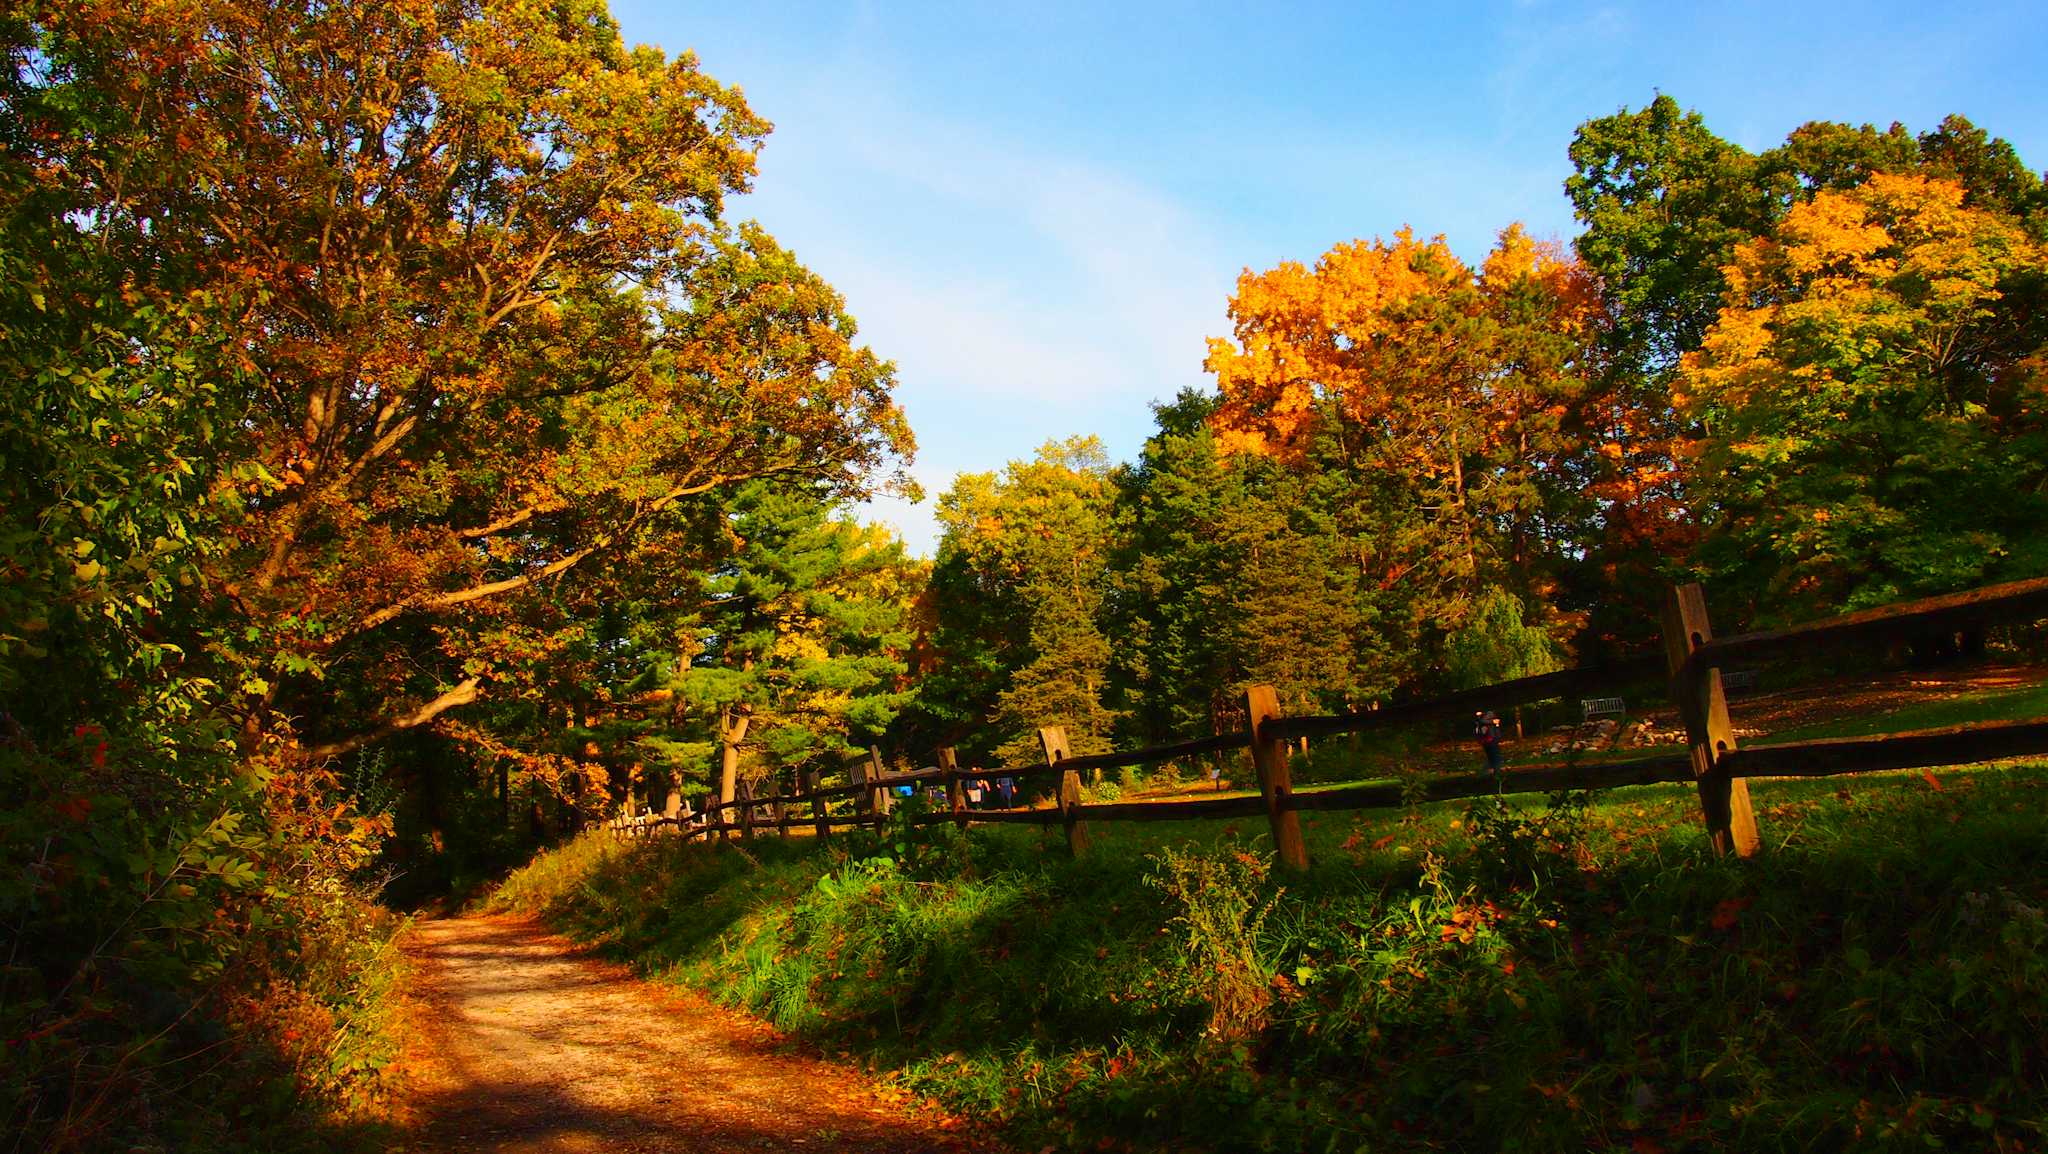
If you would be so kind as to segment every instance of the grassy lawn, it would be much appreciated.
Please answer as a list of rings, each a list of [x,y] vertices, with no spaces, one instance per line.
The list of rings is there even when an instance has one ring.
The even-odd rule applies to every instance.
[[[640,967],[762,1014],[797,1040],[859,1061],[1000,1131],[1023,1149],[1357,1150],[2040,1149],[2048,1139],[2048,806],[2048,765],[1752,783],[1767,853],[1746,862],[1708,856],[1689,787],[1614,789],[1578,806],[1529,797],[1304,818],[1313,866],[1305,875],[1270,877],[1262,821],[1097,825],[1091,854],[1072,861],[1055,829],[902,827],[880,836],[685,846],[588,838],[540,859],[497,892],[498,907],[531,910]]]
[[[2028,686],[1981,691],[1925,701],[1901,707],[1879,715],[1853,715],[1772,733],[1769,740],[1784,741],[1856,736],[1995,721],[2031,719],[2048,716],[2048,682]]]

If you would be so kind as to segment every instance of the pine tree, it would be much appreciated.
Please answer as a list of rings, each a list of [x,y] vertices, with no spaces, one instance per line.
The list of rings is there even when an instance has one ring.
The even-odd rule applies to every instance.
[[[758,783],[774,771],[871,743],[881,735],[910,696],[901,683],[911,636],[905,625],[908,607],[924,579],[922,566],[905,558],[901,544],[883,530],[861,526],[836,515],[817,490],[758,483],[745,487],[731,504],[726,523],[736,545],[729,560],[705,579],[706,606],[696,640],[701,652],[676,679],[677,691],[710,734],[720,756],[715,786],[720,800],[732,800],[741,778]]]

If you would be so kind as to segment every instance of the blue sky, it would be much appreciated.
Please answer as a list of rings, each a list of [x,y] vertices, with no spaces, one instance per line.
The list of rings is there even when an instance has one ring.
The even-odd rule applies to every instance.
[[[1524,0],[1493,4],[1235,6],[1074,4],[613,4],[627,40],[696,51],[708,73],[743,89],[754,110],[774,122],[755,191],[738,204],[844,293],[868,343],[899,366],[899,396],[921,443],[914,471],[929,494],[922,508],[885,498],[869,509],[926,554],[937,542],[929,506],[958,472],[996,469],[1052,438],[1093,432],[1118,459],[1131,457],[1151,428],[1150,402],[1204,383],[1204,337],[1226,335],[1225,301],[1239,271],[1318,255],[1337,242],[1412,226],[1475,258],[1511,220],[1564,239],[1575,231],[1562,191],[1568,142],[1578,123],[1669,91],[1727,139],[1760,150],[1814,118],[1929,128],[1951,110],[2012,141],[2033,167],[2048,166],[2048,88],[2039,69],[2048,41],[2048,4],[1574,4]]]

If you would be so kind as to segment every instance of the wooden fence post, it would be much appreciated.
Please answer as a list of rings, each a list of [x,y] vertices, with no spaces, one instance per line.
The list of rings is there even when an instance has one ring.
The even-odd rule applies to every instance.
[[[812,796],[813,816],[815,835],[821,842],[829,839],[829,829],[827,801],[819,792],[821,785],[821,772],[814,767],[805,772],[805,786]]]
[[[1734,778],[1716,768],[1721,755],[1735,748],[1736,741],[1726,704],[1719,668],[1686,671],[1686,662],[1696,648],[1713,637],[1702,588],[1696,583],[1673,588],[1666,602],[1663,625],[1667,664],[1672,676],[1671,693],[1685,727],[1709,841],[1716,855],[1753,856],[1760,846],[1746,781]]]
[[[857,788],[852,795],[856,817],[866,817],[874,812],[874,792],[868,788]],[[868,774],[866,762],[862,759],[854,759],[847,764],[846,771],[850,784],[863,787],[868,784]]]
[[[782,778],[779,773],[772,779],[771,810],[779,838],[786,839],[790,836],[788,807]]]
[[[1262,724],[1280,716],[1275,692],[1271,686],[1256,685],[1248,688],[1246,697],[1250,749],[1268,815],[1277,861],[1288,870],[1306,870],[1308,862],[1298,813],[1286,807],[1292,792],[1287,742],[1260,734]]]
[[[969,823],[966,806],[964,783],[959,773],[956,750],[952,747],[942,747],[935,752],[939,768],[946,773],[945,782],[948,804],[958,828],[964,831]]]
[[[1087,849],[1090,841],[1086,825],[1075,817],[1075,809],[1081,804],[1079,772],[1071,769],[1062,772],[1059,779],[1057,798],[1071,855],[1079,858]],[[1063,727],[1041,727],[1039,733],[1042,748],[1048,765],[1053,765],[1072,756]]]
[[[874,784],[872,808],[876,816],[885,817],[891,812],[893,798],[889,787],[883,784],[885,772],[877,747],[870,746],[868,752],[868,781]]]
[[[753,836],[754,815],[753,790],[751,783],[743,779],[738,783],[739,821],[740,835],[743,840],[751,840]]]

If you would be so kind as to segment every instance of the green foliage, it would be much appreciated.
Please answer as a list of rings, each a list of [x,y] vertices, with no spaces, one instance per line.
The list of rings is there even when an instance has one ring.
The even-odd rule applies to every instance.
[[[1547,808],[1539,814],[1527,815],[1500,796],[1477,798],[1465,813],[1466,828],[1477,847],[1476,860],[1492,881],[1507,886],[1528,886],[1536,890],[1564,880],[1590,860],[1585,846],[1587,816],[1592,796],[1586,791],[1562,791],[1549,796]]]
[[[1579,255],[1603,280],[1619,320],[1612,341],[1632,363],[1654,370],[1668,368],[1697,344],[1719,310],[1723,286],[1720,270],[1737,244],[1766,229],[1772,221],[1773,201],[1754,179],[1754,157],[1714,134],[1697,112],[1685,111],[1669,94],[1661,94],[1639,112],[1624,111],[1581,124],[1568,150],[1574,171],[1564,188],[1585,231],[1574,244]]]
[[[1104,701],[1111,648],[1100,627],[1109,508],[1108,467],[1099,442],[1090,437],[1042,446],[1036,460],[1012,462],[1002,474],[963,474],[939,501],[938,517],[945,530],[932,576],[932,661],[919,692],[921,729],[975,759],[993,753],[1003,760],[1037,760],[1039,726],[1062,725],[1076,755],[1105,750],[1117,715]]]
[[[1466,689],[1549,672],[1563,667],[1557,642],[1546,631],[1525,624],[1521,600],[1494,586],[1480,595],[1466,624],[1450,636],[1445,649],[1446,675],[1452,689]]]
[[[1732,583],[1758,589],[1779,616],[1872,605],[2042,572],[2048,553],[2036,544],[2048,520],[2042,489],[2048,430],[2031,401],[2048,332],[2024,317],[2048,271],[2048,254],[2009,219],[1968,207],[1961,185],[1881,173],[1852,191],[1823,193],[1790,211],[1772,234],[1740,247],[1727,270],[1733,282],[1725,309],[1681,374],[1683,411],[1702,425],[1694,490],[1709,529],[1700,559]]]
[[[0,843],[6,847],[0,893],[0,941],[10,962],[0,972],[0,1032],[13,1041],[0,1077],[0,1114],[14,1131],[50,1150],[101,1149],[108,1140],[169,1143],[179,1149],[294,1150],[347,1142],[354,1114],[382,1105],[382,1071],[394,1052],[383,1020],[398,961],[387,945],[399,927],[350,876],[377,850],[385,825],[352,815],[339,782],[323,775],[237,774],[222,756],[199,751],[167,763],[160,748],[136,743],[134,722],[113,732],[82,725],[71,739],[46,745],[17,737],[0,748]],[[226,1093],[254,1083],[252,1094]]]
[[[680,714],[650,734],[658,751],[666,741],[679,774],[692,770],[673,740],[678,728],[726,754],[726,772],[760,784],[776,773],[817,760],[839,758],[877,741],[912,695],[901,686],[911,637],[905,617],[921,589],[925,568],[904,556],[902,544],[885,531],[860,526],[837,512],[820,490],[757,482],[741,488],[721,516],[735,541],[728,555],[704,576],[692,656],[666,678],[676,694]],[[716,782],[717,796],[729,799],[734,781]]]
[[[766,475],[840,498],[870,493],[911,450],[888,364],[860,345],[841,297],[758,227],[721,224],[722,197],[748,187],[764,123],[691,60],[625,47],[602,7],[282,5],[226,1],[119,11],[101,5],[27,4],[0,25],[0,732],[0,1123],[23,1149],[293,1149],[374,1141],[352,1118],[378,1095],[394,920],[376,907],[381,876],[472,876],[605,804],[644,725],[647,692],[697,602],[696,570],[725,553],[713,497]],[[874,655],[891,629],[862,619],[839,623]],[[817,675],[818,690],[876,701],[846,677]],[[867,680],[892,681],[901,664],[883,660]]]
[[[1363,586],[1348,542],[1356,528],[1357,492],[1338,468],[1295,472],[1261,459],[1224,457],[1206,423],[1216,401],[1190,391],[1155,410],[1160,432],[1148,440],[1135,465],[1118,473],[1115,540],[1104,617],[1120,642],[1112,661],[1110,694],[1125,710],[1125,733],[1136,744],[1225,730],[1241,720],[1245,687],[1271,683],[1290,705],[1341,705],[1369,692],[1383,692],[1414,670],[1414,657],[1374,625],[1403,615]]]

